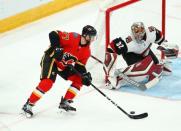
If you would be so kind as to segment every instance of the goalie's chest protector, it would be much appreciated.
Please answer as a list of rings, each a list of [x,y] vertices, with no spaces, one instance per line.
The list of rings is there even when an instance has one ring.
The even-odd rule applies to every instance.
[[[137,43],[131,35],[132,39],[132,42],[131,40],[128,44],[127,42],[128,52],[133,52],[137,54],[140,54],[147,55],[150,49],[152,43],[154,43],[156,39],[156,33],[155,31],[151,32],[148,30],[146,30],[146,39],[141,41],[140,43]]]

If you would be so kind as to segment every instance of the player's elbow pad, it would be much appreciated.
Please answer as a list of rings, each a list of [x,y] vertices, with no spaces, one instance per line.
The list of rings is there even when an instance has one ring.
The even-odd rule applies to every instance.
[[[49,39],[52,47],[60,47],[60,39],[58,33],[55,31],[53,31],[49,33]]]

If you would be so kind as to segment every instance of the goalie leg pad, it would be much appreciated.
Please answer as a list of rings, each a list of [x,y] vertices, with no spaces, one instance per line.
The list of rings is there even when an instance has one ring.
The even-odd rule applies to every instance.
[[[156,77],[159,77],[161,74],[163,70],[163,65],[158,65],[154,64],[154,63],[151,57],[149,56],[147,57],[143,60],[135,64],[129,66],[122,71],[125,74],[132,79],[138,82],[145,83],[147,83],[151,81]],[[117,76],[118,74],[117,83],[117,88],[123,86],[128,85],[128,84],[121,76],[120,78],[118,73]]]
[[[162,75],[167,76],[172,74],[171,63],[172,62],[167,59],[165,59],[159,63],[162,65],[163,65],[163,70]]]

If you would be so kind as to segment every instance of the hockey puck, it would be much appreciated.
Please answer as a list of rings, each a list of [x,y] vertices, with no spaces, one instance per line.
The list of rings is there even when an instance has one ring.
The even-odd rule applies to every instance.
[[[135,114],[135,111],[130,111],[130,114]]]

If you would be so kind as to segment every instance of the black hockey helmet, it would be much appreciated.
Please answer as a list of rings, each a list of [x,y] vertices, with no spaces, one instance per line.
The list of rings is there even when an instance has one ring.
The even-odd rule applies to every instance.
[[[93,26],[89,25],[87,25],[83,27],[82,32],[82,36],[84,36],[84,37],[88,35],[91,36],[96,36],[97,35],[97,31],[96,30]]]

